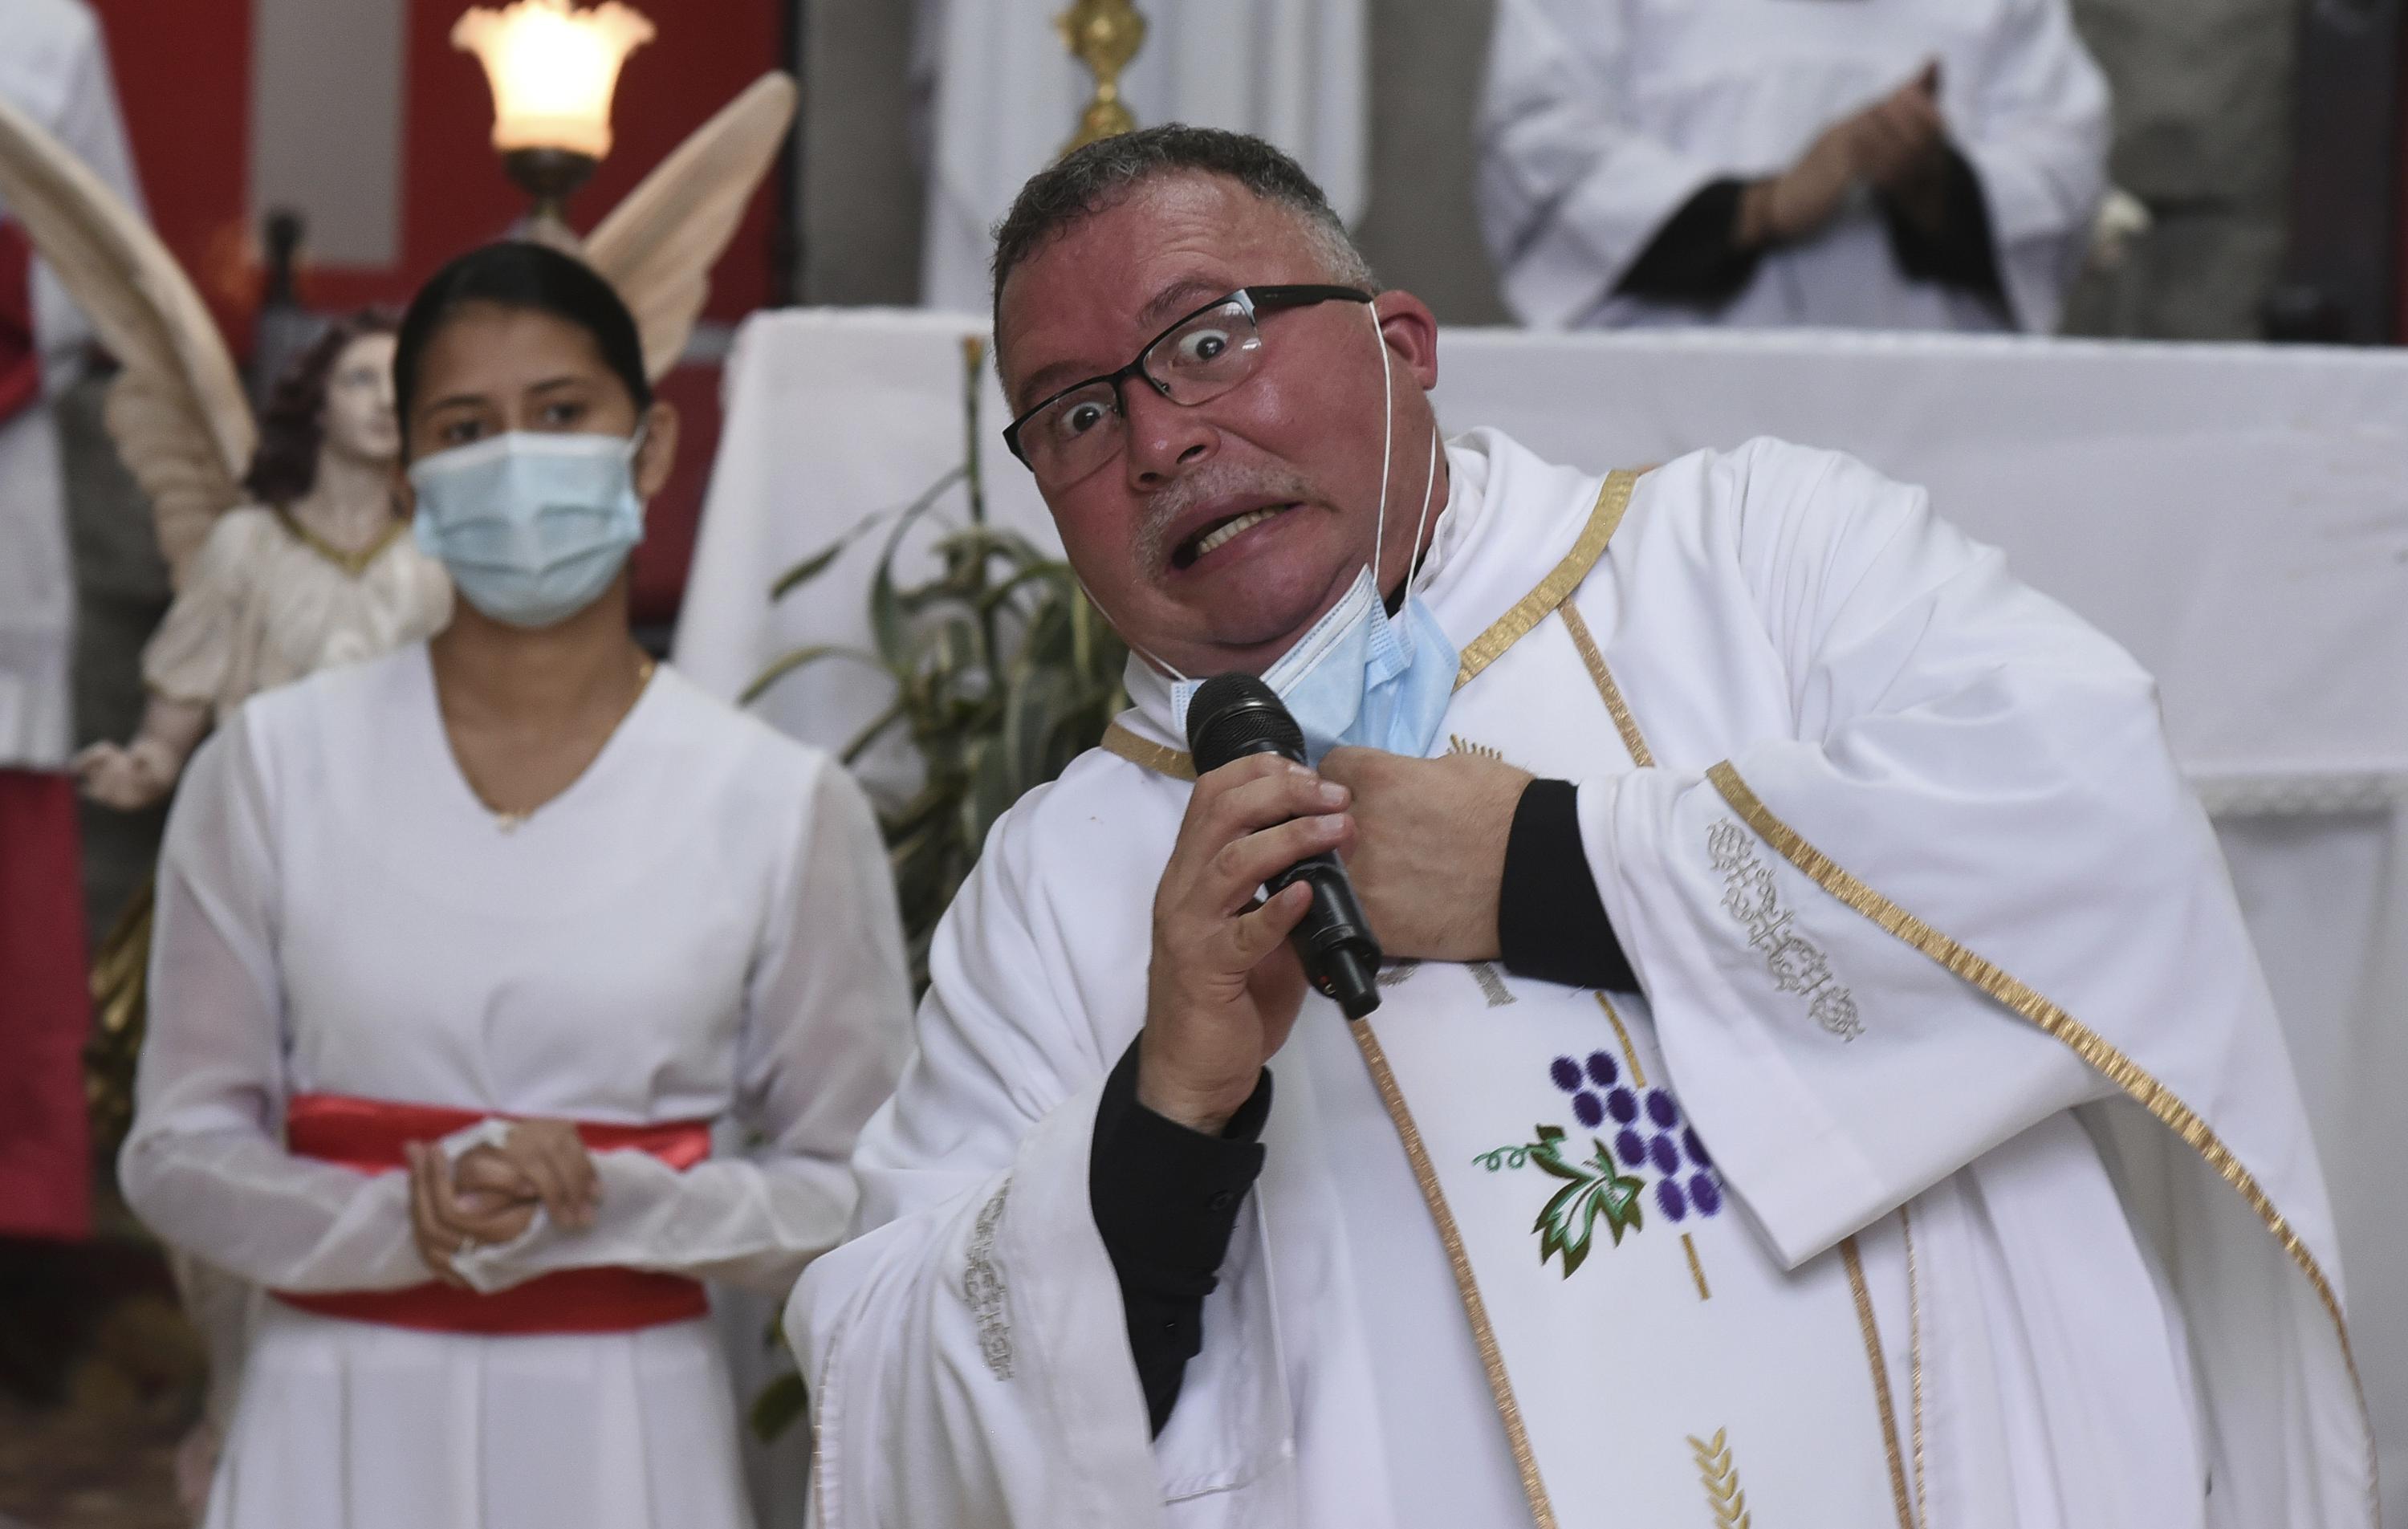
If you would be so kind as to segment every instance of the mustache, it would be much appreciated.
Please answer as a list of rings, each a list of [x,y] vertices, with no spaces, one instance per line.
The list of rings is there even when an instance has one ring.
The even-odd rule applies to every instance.
[[[1166,566],[1173,548],[1168,543],[1172,526],[1198,506],[1226,497],[1257,497],[1278,502],[1296,502],[1316,498],[1313,485],[1300,474],[1262,465],[1214,462],[1181,477],[1153,496],[1144,506],[1137,530],[1136,540],[1141,566],[1154,570]]]

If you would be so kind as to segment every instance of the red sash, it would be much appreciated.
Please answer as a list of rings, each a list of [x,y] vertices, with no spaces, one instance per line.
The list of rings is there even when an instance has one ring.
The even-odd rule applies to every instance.
[[[552,1272],[490,1295],[435,1281],[397,1290],[328,1293],[271,1292],[280,1302],[321,1315],[422,1330],[489,1336],[626,1332],[702,1316],[709,1310],[704,1287],[691,1278],[609,1265]],[[432,1142],[493,1116],[485,1113],[342,1095],[303,1094],[290,1100],[285,1128],[290,1152],[372,1175],[402,1168],[407,1142]],[[637,1126],[579,1122],[576,1130],[590,1151],[631,1148],[647,1151],[681,1172],[710,1156],[710,1122],[692,1121]]]
[[[41,366],[35,329],[32,297],[32,247],[21,226],[0,217],[0,424],[36,401],[41,392]]]

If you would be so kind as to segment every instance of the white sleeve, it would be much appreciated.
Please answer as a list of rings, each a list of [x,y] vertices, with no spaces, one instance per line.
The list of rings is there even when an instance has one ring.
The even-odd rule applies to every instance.
[[[1484,236],[1498,265],[1506,304],[1525,325],[1565,328],[1605,299],[1670,217],[1725,169],[1636,131],[1616,114],[1615,102],[1627,97],[1621,0],[1499,0],[1478,126],[1477,199]]]
[[[602,1189],[595,1225],[581,1232],[561,1232],[540,1211],[525,1236],[507,1247],[480,1250],[456,1262],[477,1289],[500,1289],[549,1270],[616,1265],[716,1279],[782,1295],[808,1263],[841,1240],[853,1216],[855,1191],[848,1162],[864,1122],[893,1092],[907,1050],[910,1003],[899,917],[882,840],[867,798],[838,764],[824,759],[799,812],[800,827],[748,987],[747,1013],[738,1047],[737,1123],[761,1145],[747,1157],[716,1157],[681,1173],[639,1150],[616,1150],[595,1154]]]
[[[1581,784],[1584,842],[1608,913],[1650,1001],[1669,1068],[1730,1181],[1789,1261],[1802,1261],[2050,1114],[2138,1083],[2143,1066],[2179,1088],[2207,1092],[2237,1054],[2272,1089],[2288,1085],[2287,1061],[2211,829],[2172,762],[2148,676],[2114,644],[2057,605],[2007,577],[2001,557],[1932,516],[1922,491],[1889,482],[1849,458],[1774,445],[1675,464],[1653,500],[1672,506],[1616,566],[1622,587],[1716,608],[1711,619],[1755,627],[1781,656],[1787,692],[1751,698],[1767,725],[1716,764],[1695,757]],[[1646,670],[1629,701],[1644,724]]]
[[[318,1292],[398,1288],[431,1278],[411,1242],[406,1175],[366,1177],[346,1168],[293,1157],[280,1145],[285,1099],[283,1007],[277,952],[279,889],[273,791],[245,719],[239,714],[195,754],[176,800],[158,866],[148,1029],[138,1066],[136,1120],[119,1165],[122,1185],[131,1207],[164,1239],[217,1266],[269,1288]]]
[[[2107,82],[2072,27],[2065,0],[2008,0],[1985,49],[1985,74],[1967,84],[1969,98],[1961,109],[1953,99],[1954,82],[1942,82],[1943,105],[1957,148],[1975,172],[1986,203],[1998,268],[2017,325],[2027,333],[2054,333],[2068,287],[2080,271],[2103,189],[2111,128]]]
[[[896,1097],[868,1125],[854,1162],[863,1184],[862,1236],[812,1265],[796,1289],[785,1323],[816,1405],[818,1522],[825,1529],[906,1524],[1132,1522],[1118,1509],[1159,1500],[1159,1484],[1114,1273],[1090,1210],[1087,1152],[1108,1064],[1075,1006],[1082,991],[1025,879],[1025,821],[1035,801],[1026,799],[1002,821],[937,936],[914,1055]]]

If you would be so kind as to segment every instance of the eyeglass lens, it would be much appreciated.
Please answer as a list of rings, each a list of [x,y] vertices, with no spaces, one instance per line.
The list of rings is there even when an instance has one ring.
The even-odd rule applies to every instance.
[[[1232,300],[1196,315],[1154,342],[1139,359],[1141,374],[1174,402],[1188,407],[1209,401],[1242,382],[1258,364],[1262,337],[1244,304]],[[1065,482],[1095,469],[1122,448],[1122,411],[1112,385],[1100,381],[1059,397],[1023,427],[1022,441],[1033,469],[1048,479]]]

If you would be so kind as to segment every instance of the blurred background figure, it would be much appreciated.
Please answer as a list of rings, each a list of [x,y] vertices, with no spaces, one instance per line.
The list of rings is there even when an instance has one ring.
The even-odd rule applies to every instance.
[[[80,375],[92,332],[6,209],[0,207],[0,1236],[79,1237],[90,1224],[81,1058],[89,1015],[74,788],[68,776],[74,601],[58,436],[49,403]],[[0,0],[0,97],[39,123],[129,202],[138,202],[105,51],[94,18],[76,0]]]
[[[928,182],[921,299],[930,307],[984,314],[990,306],[991,231],[1028,177],[1058,158],[1074,135],[1137,125],[1134,117],[1080,118],[1096,84],[1082,60],[1107,67],[1126,101],[1142,103],[1148,117],[1265,135],[1287,146],[1323,184],[1343,219],[1359,217],[1368,193],[1367,0],[1153,0],[1140,8],[1055,0],[917,0],[911,46],[912,137]]]
[[[2054,332],[2103,189],[2109,124],[2107,84],[2057,0],[1499,0],[1478,134],[1480,216],[1507,304],[1523,322],[1546,329],[1672,323]]]

